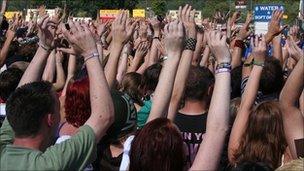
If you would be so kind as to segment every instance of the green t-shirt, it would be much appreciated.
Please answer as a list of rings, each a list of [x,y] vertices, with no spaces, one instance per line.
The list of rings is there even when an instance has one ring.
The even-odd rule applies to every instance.
[[[80,127],[78,133],[74,136],[67,140],[59,144],[54,145],[46,149],[46,151],[44,152],[27,148],[17,147],[12,145],[14,136],[14,133],[6,118],[0,130],[0,170],[82,170],[89,164],[93,162],[96,157],[96,152],[97,152],[95,140],[95,135],[91,127],[87,125]]]
[[[152,101],[151,99],[147,101],[144,101],[144,107],[143,105],[137,113],[137,125],[139,128],[143,128],[146,123],[149,116],[150,110],[151,112]]]

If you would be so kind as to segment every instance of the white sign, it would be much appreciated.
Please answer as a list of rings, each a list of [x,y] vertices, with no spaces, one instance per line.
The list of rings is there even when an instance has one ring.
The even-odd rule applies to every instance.
[[[201,25],[202,23],[202,11],[195,11],[195,21],[197,25]],[[172,19],[177,19],[178,17],[178,10],[169,10],[169,15],[171,18]]]
[[[30,21],[31,13],[35,13],[34,14],[38,13],[38,9],[28,9],[27,12],[26,16],[25,21]],[[46,11],[48,15],[49,13],[49,16],[51,16],[55,15],[55,9],[47,9],[44,11]]]

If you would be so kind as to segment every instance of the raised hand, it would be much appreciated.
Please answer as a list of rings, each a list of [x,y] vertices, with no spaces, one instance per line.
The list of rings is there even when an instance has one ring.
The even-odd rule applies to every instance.
[[[296,43],[298,40],[298,38],[299,26],[295,25],[291,27],[289,31],[289,34],[293,39]]]
[[[50,49],[54,47],[54,40],[56,31],[58,24],[57,22],[51,21],[50,17],[48,15],[44,15],[38,22],[38,34],[39,40],[40,38],[39,44],[45,48]]]
[[[149,43],[147,42],[143,42],[141,43],[140,43],[136,51],[135,56],[141,57],[145,56],[149,49]]]
[[[280,26],[280,22],[283,16],[283,13],[285,12],[278,10],[274,10],[272,16],[271,21],[270,21],[268,26],[268,30],[267,34],[268,34],[272,37],[276,36],[282,32],[287,26],[282,27]]]
[[[250,29],[249,31],[249,26],[252,20],[252,15],[251,13],[247,13],[247,16],[246,21],[240,30],[237,36],[237,39],[241,40],[245,40],[251,33]]]
[[[185,28],[186,32],[186,36],[187,38],[191,38],[196,39],[197,29],[196,31],[196,26],[194,18],[195,12],[196,11],[191,9],[193,8],[191,6],[187,4],[182,9],[181,5],[179,8],[179,12],[178,13],[180,21],[182,22]]]
[[[231,55],[227,43],[226,45],[226,41],[227,37],[225,35],[221,37],[221,32],[217,31],[212,31],[207,35],[207,42],[209,46],[211,51],[214,55],[218,63],[230,63],[231,61]]]
[[[82,25],[78,22],[73,23],[75,22],[70,21],[69,26],[70,26],[70,30],[67,30],[64,26],[63,31],[63,33],[64,35],[71,44],[72,47],[75,53],[78,54],[82,55],[85,59],[88,55],[95,53],[97,53],[96,43],[93,36],[88,27],[86,24]]]
[[[125,11],[123,11],[119,13],[112,24],[112,28],[113,42],[115,44],[125,44],[130,38],[134,31],[136,24],[136,22],[133,23],[127,27],[127,25],[128,13]]]
[[[252,55],[255,61],[262,62],[266,61],[265,60],[267,47],[266,49],[266,43],[265,38],[263,35],[260,41],[258,36],[256,36],[254,41],[253,43],[253,38],[251,39],[253,47],[251,48],[253,48],[252,53]]]
[[[97,35],[100,37],[106,32],[111,24],[110,22],[103,23],[99,23],[99,21],[96,26]]]
[[[164,31],[165,35],[164,44],[165,42],[165,47],[167,54],[181,52],[183,48],[184,34],[184,28],[182,24],[182,22],[175,20],[175,21],[170,23],[166,25]]]
[[[10,38],[13,38],[15,35],[16,30],[21,26],[22,22],[21,16],[17,15],[19,16],[13,18],[13,21],[11,25],[10,25],[8,30],[7,31],[6,36]]]
[[[161,26],[161,22],[156,18],[152,18],[154,19],[150,19],[149,22],[152,27],[153,31],[156,32],[160,32]]]
[[[297,61],[299,61],[300,58],[304,56],[304,53],[302,49],[298,47],[296,43],[292,37],[290,37],[286,42],[287,47],[286,45],[286,47],[288,52],[290,56],[291,57]]]

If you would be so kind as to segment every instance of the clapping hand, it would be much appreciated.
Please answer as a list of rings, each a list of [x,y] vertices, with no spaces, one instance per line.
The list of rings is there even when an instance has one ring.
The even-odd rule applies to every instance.
[[[209,46],[211,51],[214,55],[218,63],[230,63],[231,61],[231,55],[227,44],[226,43],[226,39],[227,39],[226,35],[221,36],[221,32],[217,31],[212,31],[207,35],[207,42]]]
[[[186,36],[187,38],[191,38],[196,39],[197,29],[196,31],[196,26],[194,18],[195,12],[196,11],[191,9],[193,8],[188,4],[183,7],[179,7],[179,11],[178,13],[180,21],[182,22],[185,28],[186,32]]]
[[[70,27],[70,30],[67,30],[64,26],[63,31],[63,33],[66,38],[70,43],[74,52],[74,53],[82,55],[85,59],[88,55],[95,53],[97,53],[96,43],[92,34],[89,28],[86,24],[82,24],[82,25],[78,22],[74,22],[70,21],[69,23]]]
[[[135,29],[136,23],[137,22],[134,22],[130,25],[129,26],[127,22],[128,18],[128,13],[125,11],[123,11],[119,13],[115,19],[112,24],[112,28],[113,42],[115,44],[119,44],[124,45],[129,40]]]
[[[280,22],[283,16],[283,13],[285,12],[278,10],[274,10],[276,11],[273,11],[272,17],[270,22],[269,23],[268,28],[268,32],[266,33],[270,34],[270,36],[274,37],[281,33],[287,26],[282,27],[280,26]]]
[[[54,47],[54,40],[57,27],[58,23],[53,22],[48,15],[44,15],[38,22],[38,36],[40,40],[39,44],[44,47],[50,49],[53,47]]]
[[[164,29],[165,39],[164,38],[165,47],[167,54],[173,53],[173,54],[181,52],[183,48],[184,36],[184,28],[181,21],[176,20],[166,25]]]
[[[254,41],[252,37],[251,42],[251,43],[253,47],[251,48],[253,48],[252,53],[252,55],[255,61],[262,62],[266,61],[265,60],[267,47],[266,48],[266,43],[265,38],[263,35],[260,41],[258,36],[255,36],[255,37]]]

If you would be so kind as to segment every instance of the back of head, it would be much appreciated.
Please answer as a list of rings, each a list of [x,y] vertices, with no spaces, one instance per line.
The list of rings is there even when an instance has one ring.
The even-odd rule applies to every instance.
[[[0,98],[5,101],[6,101],[12,92],[15,91],[15,90],[18,85],[19,81],[20,81],[23,74],[23,73],[20,69],[14,68],[8,68],[8,69],[1,73],[0,76]]]
[[[237,97],[241,97],[241,90],[242,74],[242,66],[239,66],[231,70],[231,99],[233,99]]]
[[[214,76],[211,71],[207,68],[205,67],[195,66],[191,66],[186,84],[185,91],[185,100],[189,99],[190,100],[203,100],[208,94],[209,87],[213,85],[214,83]]]
[[[162,68],[162,65],[160,63],[156,63],[147,68],[143,74],[143,80],[142,85],[144,89],[145,92],[143,93],[147,93],[154,92],[158,83],[159,76]]]
[[[229,124],[232,128],[235,119],[237,115],[237,113],[240,107],[241,102],[241,98],[239,97],[235,98],[230,101],[230,106],[229,110],[230,116],[230,120]]]
[[[173,171],[183,170],[184,162],[184,156],[183,141],[180,133],[176,126],[172,122],[166,118],[158,118],[146,124],[144,128],[136,135],[131,145],[130,160],[130,170],[135,171],[140,171],[145,170],[156,171],[160,170]]]
[[[281,158],[285,150],[287,145],[284,132],[282,116],[280,108],[278,102],[272,101],[267,101],[269,102],[264,102],[255,107],[251,113],[248,120],[249,121],[246,129],[241,139],[240,146],[236,153],[235,157],[238,164],[248,161],[261,162],[268,164],[272,169],[277,168],[281,162]]]
[[[121,91],[128,94],[134,101],[136,103],[142,106],[143,105],[142,98],[142,94],[140,91],[141,84],[142,80],[142,78],[141,74],[134,72],[130,72],[132,73],[127,73],[124,77],[121,84]]]
[[[272,57],[270,58],[266,58],[265,63],[265,65],[263,69],[260,81],[259,90],[264,94],[262,95],[279,94],[284,84],[284,80],[282,67],[279,60],[276,59]]]
[[[6,106],[6,110],[7,118],[11,126],[14,131],[16,137],[24,137],[33,136],[37,135],[40,130],[42,123],[42,118],[48,114],[55,114],[55,94],[52,88],[52,84],[48,82],[34,82],[32,83],[26,84],[16,89],[11,95],[7,101]]]
[[[71,82],[69,84],[67,88],[64,109],[65,107],[66,121],[69,123],[78,128],[84,124],[90,116],[91,114],[90,99],[89,86],[89,82],[88,77],[85,77],[85,78]]]
[[[231,171],[271,171],[274,170],[270,168],[267,164],[260,162],[245,162],[243,163],[242,163],[231,169]]]

